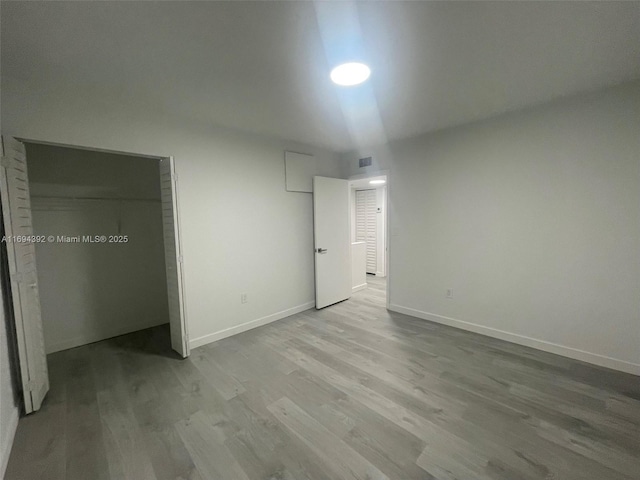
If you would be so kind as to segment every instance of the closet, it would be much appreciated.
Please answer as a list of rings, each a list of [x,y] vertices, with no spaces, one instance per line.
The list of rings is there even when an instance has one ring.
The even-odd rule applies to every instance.
[[[27,151],[34,234],[50,240],[36,243],[36,258],[46,353],[50,353],[167,323],[169,319],[165,265],[159,163],[156,159],[38,144],[27,144]],[[106,237],[106,242],[86,240],[94,237]]]

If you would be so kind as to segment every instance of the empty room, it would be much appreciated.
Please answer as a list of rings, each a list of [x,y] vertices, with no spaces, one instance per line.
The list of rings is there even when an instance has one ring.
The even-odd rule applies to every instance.
[[[0,477],[9,480],[340,480],[638,480],[640,469],[640,1],[92,1],[0,1],[0,299]]]

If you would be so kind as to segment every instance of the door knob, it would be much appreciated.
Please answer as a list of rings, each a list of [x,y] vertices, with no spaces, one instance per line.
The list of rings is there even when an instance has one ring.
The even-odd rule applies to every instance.
[[[317,247],[316,252],[320,254],[325,254],[327,251],[327,249],[319,248],[318,249]]]

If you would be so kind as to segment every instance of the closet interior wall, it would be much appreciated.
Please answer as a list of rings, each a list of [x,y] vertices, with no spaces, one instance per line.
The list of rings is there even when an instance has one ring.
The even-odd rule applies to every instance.
[[[36,144],[27,144],[27,158],[35,235],[56,239],[35,244],[41,304],[47,354],[168,322],[168,312],[163,243],[158,160],[124,155]],[[83,241],[84,236],[107,236],[105,243]]]

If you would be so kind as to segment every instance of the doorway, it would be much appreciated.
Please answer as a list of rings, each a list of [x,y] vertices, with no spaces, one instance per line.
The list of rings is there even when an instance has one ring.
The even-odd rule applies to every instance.
[[[169,321],[167,291],[165,276],[159,167],[157,159],[27,143],[29,183],[34,235],[45,240],[35,244],[40,299],[46,350],[48,354],[140,330],[165,324]]]
[[[388,249],[387,234],[388,216],[387,199],[388,195],[386,174],[356,178],[349,181],[350,191],[351,246],[352,252],[352,287],[354,292],[367,289],[386,298],[388,262]]]
[[[313,184],[316,308],[320,309],[346,300],[353,295],[371,295],[375,293],[375,303],[389,307],[388,264],[388,200],[387,172],[381,172],[375,175],[353,177],[349,180],[313,176]]]
[[[48,388],[46,353],[67,349],[160,324],[168,325],[167,342],[182,358],[189,355],[186,321],[176,178],[172,158],[108,152],[89,148],[46,144],[35,141],[24,141],[3,137],[2,175],[4,222],[7,231],[28,241],[6,244],[11,276],[10,287],[12,293],[26,413],[37,410]],[[26,257],[21,250],[33,253]]]

